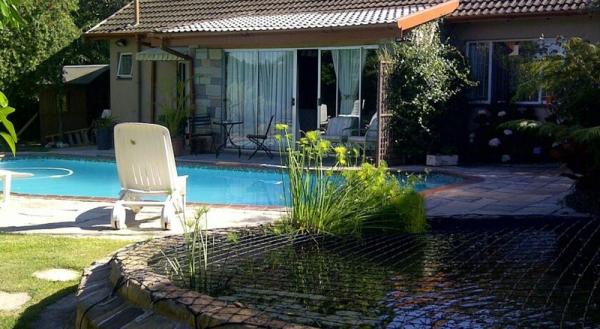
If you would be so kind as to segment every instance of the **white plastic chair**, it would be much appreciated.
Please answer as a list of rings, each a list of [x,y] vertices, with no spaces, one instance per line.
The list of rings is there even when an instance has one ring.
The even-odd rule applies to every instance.
[[[125,221],[126,216],[125,207],[129,207],[135,214],[144,206],[162,206],[161,227],[166,230],[170,229],[171,223],[175,220],[177,212],[181,212],[185,219],[186,192],[187,176],[178,176],[169,132],[167,128],[159,125],[139,123],[123,123],[115,126],[114,131],[116,160],[121,189],[119,200],[115,204],[111,216],[111,225],[116,229],[126,228]],[[158,197],[163,196],[167,198],[163,201],[148,200],[148,197]]]

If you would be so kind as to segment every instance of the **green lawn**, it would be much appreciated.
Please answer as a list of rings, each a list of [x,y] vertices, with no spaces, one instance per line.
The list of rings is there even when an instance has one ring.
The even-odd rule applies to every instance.
[[[130,243],[130,241],[90,238],[69,238],[38,235],[22,235],[0,234],[0,290],[8,292],[27,292],[33,298],[17,312],[0,312],[0,328],[28,328],[35,319],[40,310],[46,305],[77,288],[78,281],[62,282],[53,282],[43,281],[32,277],[32,273],[36,271],[51,268],[66,268],[81,271],[95,260],[108,256],[116,250]]]

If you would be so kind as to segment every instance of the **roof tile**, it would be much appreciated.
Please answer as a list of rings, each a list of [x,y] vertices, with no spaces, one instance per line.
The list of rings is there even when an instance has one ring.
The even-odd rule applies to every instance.
[[[87,33],[142,32],[151,32],[230,31],[275,30],[330,27],[372,24],[393,23],[394,19],[418,9],[440,3],[445,0],[140,0],[141,15],[139,24],[134,27],[134,6],[130,3],[93,28]],[[545,15],[561,12],[571,12],[586,9],[590,0],[461,0],[459,8],[452,16],[465,18],[504,15],[533,14]]]

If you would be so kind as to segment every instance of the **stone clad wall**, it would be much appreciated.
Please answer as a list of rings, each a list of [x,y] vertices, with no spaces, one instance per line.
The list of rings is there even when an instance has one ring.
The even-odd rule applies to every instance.
[[[200,48],[196,50],[194,64],[195,74],[194,81],[196,88],[196,110],[197,114],[208,114],[214,119],[218,120],[222,118],[225,92],[224,89],[224,51],[221,49],[205,49]]]

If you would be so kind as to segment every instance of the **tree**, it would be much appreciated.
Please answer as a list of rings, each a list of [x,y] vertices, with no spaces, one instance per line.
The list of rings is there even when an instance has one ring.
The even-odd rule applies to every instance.
[[[22,16],[20,28],[5,28],[0,35],[0,71],[0,89],[4,90],[13,103],[18,104],[17,120],[27,120],[38,108],[37,103],[40,90],[50,84],[61,86],[62,82],[62,66],[67,65],[100,64],[109,62],[107,42],[88,42],[82,39],[82,34],[91,27],[107,17],[124,5],[125,0],[55,0],[51,1],[21,0],[16,7],[16,0],[0,0],[0,4],[10,3],[12,10],[18,8]]]

